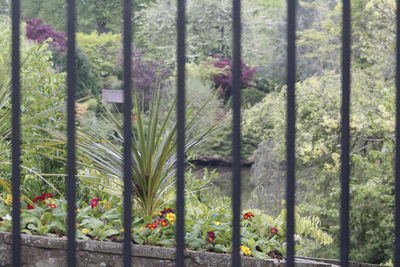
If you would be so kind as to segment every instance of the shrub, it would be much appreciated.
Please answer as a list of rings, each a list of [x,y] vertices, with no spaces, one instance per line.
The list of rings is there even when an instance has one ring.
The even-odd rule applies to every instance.
[[[267,68],[257,67],[257,70],[254,75],[252,80],[252,84],[251,86],[265,93],[269,93],[280,89],[283,87],[284,83],[268,78],[268,70]]]
[[[48,48],[48,44],[36,44],[28,41],[21,35],[21,46],[20,50],[21,56],[21,103],[22,147],[21,164],[23,176],[21,190],[23,194],[29,195],[42,188],[47,189],[52,188],[53,191],[62,191],[65,184],[56,174],[64,172],[64,166],[56,159],[50,160],[42,155],[45,150],[35,146],[35,142],[41,142],[49,136],[41,129],[61,129],[64,121],[60,106],[63,102],[64,96],[65,73],[57,73],[52,67],[52,53]],[[11,113],[10,93],[11,77],[11,62],[10,49],[0,49],[0,195],[11,189],[6,185],[10,180],[10,166]],[[11,37],[10,24],[6,21],[0,23],[0,47],[4,48],[11,47]],[[53,174],[45,179],[42,174]],[[60,152],[53,154],[63,157]]]
[[[251,88],[246,88],[241,90],[241,103],[242,107],[251,107],[262,100],[265,95],[265,93],[255,88],[249,87]],[[229,107],[232,107],[232,97],[230,97],[227,103]]]
[[[106,33],[102,34],[98,34],[95,32],[90,33],[92,34],[77,33],[77,44],[84,52],[87,55],[91,69],[95,72],[97,77],[101,80],[101,84],[102,88],[112,89],[110,85],[109,80],[115,79],[118,74],[117,67],[121,46],[121,35],[119,34]]]
[[[206,141],[206,142],[199,147],[198,154],[200,156],[210,156],[218,158],[229,161],[231,160],[232,142],[232,130],[231,123],[232,119],[230,115],[220,119],[218,125],[220,126]],[[245,161],[251,161],[252,156],[258,145],[262,141],[250,132],[243,132],[241,142],[241,159]]]
[[[99,82],[99,79],[96,74],[92,70],[89,60],[83,50],[77,47],[75,56],[76,64],[76,84],[77,82],[76,95],[77,99],[83,98],[87,96],[97,96],[100,94],[101,86]],[[54,55],[53,61],[60,72],[65,72],[67,67],[67,54],[65,53],[60,55]]]

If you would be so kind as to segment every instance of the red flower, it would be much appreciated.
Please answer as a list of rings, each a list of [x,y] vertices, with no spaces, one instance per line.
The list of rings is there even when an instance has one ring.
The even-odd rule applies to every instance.
[[[44,201],[45,198],[42,196],[38,196],[32,199],[32,201],[36,203],[42,201]]]
[[[91,204],[90,204],[92,209],[98,205],[98,203],[102,200],[99,198],[94,198],[91,200]]]
[[[34,206],[30,204],[28,204],[27,207],[28,210],[34,209]]]
[[[42,196],[44,199],[49,198],[53,198],[53,195],[50,193],[43,193]]]
[[[32,201],[36,203],[38,202],[42,202],[46,199],[49,198],[53,198],[53,195],[50,193],[43,193],[43,194],[32,199]]]
[[[252,217],[254,217],[254,214],[250,212],[248,212],[244,214],[244,219],[246,220]]]
[[[160,224],[164,227],[168,226],[168,224],[167,220],[161,220]]]
[[[270,228],[270,233],[274,235],[277,234],[278,234],[279,230],[276,228]]]
[[[53,209],[57,207],[56,204],[52,203],[48,205],[49,207]]]
[[[154,230],[158,227],[157,223],[150,223],[146,225],[146,229],[147,228],[153,231]]]
[[[207,232],[207,239],[206,239],[209,243],[213,243],[213,241],[214,241],[216,237],[215,232],[209,231],[211,232]]]

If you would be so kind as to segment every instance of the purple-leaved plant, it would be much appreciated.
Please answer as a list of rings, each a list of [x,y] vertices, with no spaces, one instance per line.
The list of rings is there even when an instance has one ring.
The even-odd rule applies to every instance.
[[[52,48],[62,53],[66,51],[67,47],[67,43],[64,32],[56,32],[52,26],[47,24],[43,24],[43,20],[36,18],[26,19],[26,37],[30,40],[32,40],[38,43],[42,43],[50,38],[53,39],[49,43]]]
[[[220,60],[213,62],[213,66],[224,70],[225,71],[214,76],[214,82],[217,89],[219,87],[218,96],[227,100],[231,96],[232,86],[232,73],[233,63],[231,59],[217,56],[214,56]],[[256,72],[256,68],[252,68],[242,62],[241,67],[242,74],[241,77],[241,88],[245,88],[249,86],[255,72]]]
[[[172,73],[170,68],[161,60],[156,60],[144,59],[144,51],[133,49],[132,68],[132,74],[134,87],[138,92],[138,96],[140,101],[144,104],[144,108],[147,109],[149,104],[152,99],[154,91],[159,89],[162,90],[166,85],[167,87],[168,79]]]

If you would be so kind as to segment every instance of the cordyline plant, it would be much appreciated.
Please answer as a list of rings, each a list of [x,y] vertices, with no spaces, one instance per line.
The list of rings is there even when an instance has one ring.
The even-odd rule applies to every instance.
[[[174,112],[176,106],[174,102],[165,112],[161,111],[161,106],[160,96],[157,94],[151,104],[149,112],[146,116],[138,103],[137,97],[135,97],[132,121],[132,131],[133,139],[131,150],[134,164],[132,168],[134,197],[137,208],[142,216],[151,216],[160,209],[164,202],[163,198],[166,192],[172,189],[174,184],[176,161],[176,149],[177,127]],[[78,131],[76,144],[78,148],[78,164],[88,171],[85,175],[80,175],[82,181],[88,185],[115,195],[120,196],[123,191],[123,161],[122,148],[124,140],[123,135],[123,120],[117,115],[107,110],[107,115],[103,118],[113,127],[115,132],[109,136],[108,140],[100,139],[93,133]],[[204,141],[214,128],[205,129],[202,133],[192,133],[200,119],[200,113],[206,107],[207,101],[197,112],[187,109],[186,137],[185,152],[188,153],[199,144]],[[60,141],[65,142],[65,133],[51,133],[56,138],[54,145],[59,145]],[[48,148],[58,149],[49,142]]]

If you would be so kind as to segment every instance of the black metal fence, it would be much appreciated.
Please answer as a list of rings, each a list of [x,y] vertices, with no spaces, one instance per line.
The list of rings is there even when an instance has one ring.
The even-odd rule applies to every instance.
[[[287,159],[287,189],[286,193],[287,223],[287,266],[294,266],[295,194],[295,140],[296,104],[295,93],[296,71],[296,0],[287,0],[287,135],[286,139]],[[351,65],[351,11],[350,0],[343,0],[342,56],[341,162],[341,239],[340,244],[341,266],[348,266],[349,244],[349,180],[350,176],[349,155],[350,134],[349,129]],[[68,207],[67,230],[68,243],[67,254],[67,266],[76,266],[75,220],[76,198],[75,187],[76,183],[75,152],[75,105],[76,71],[75,56],[76,5],[75,0],[67,0],[68,49],[67,70],[67,138],[68,142],[67,151],[67,193]],[[13,225],[12,251],[13,266],[21,266],[20,207],[20,157],[21,153],[20,108],[20,47],[19,43],[20,29],[20,0],[12,0],[12,181],[13,207],[12,211]],[[184,181],[185,155],[184,151],[185,135],[185,41],[186,35],[185,20],[185,0],[177,0],[177,96],[177,164],[176,243],[176,266],[184,266],[184,252],[185,248],[184,231]],[[123,262],[124,266],[131,266],[132,262],[131,228],[132,216],[132,194],[131,169],[133,161],[130,149],[132,140],[131,123],[132,95],[131,89],[132,51],[132,0],[123,0],[123,10],[124,100],[124,191],[124,255]],[[240,169],[241,129],[240,124],[241,28],[241,0],[232,0],[233,33],[233,129],[232,152],[233,159],[232,190],[233,229],[232,266],[240,266],[240,198],[241,184]],[[395,266],[400,266],[400,50],[396,50],[396,134],[395,195]],[[400,48],[400,0],[397,0],[397,28],[396,45]]]

